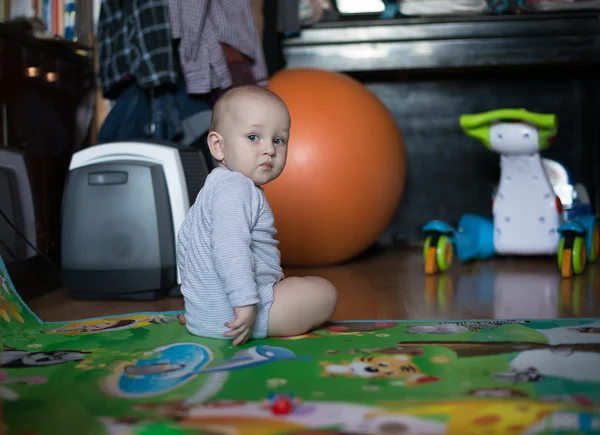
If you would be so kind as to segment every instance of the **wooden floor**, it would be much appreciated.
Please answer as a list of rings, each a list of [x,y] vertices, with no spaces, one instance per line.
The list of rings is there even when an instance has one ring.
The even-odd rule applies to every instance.
[[[428,279],[423,274],[421,254],[417,251],[389,250],[371,255],[342,266],[316,269],[285,269],[287,276],[317,275],[328,279],[337,287],[340,297],[334,319],[342,320],[451,319],[598,317],[600,317],[600,262],[590,266],[584,274],[571,280],[561,280],[555,260],[551,258],[536,259],[524,258],[510,259],[504,258],[477,264],[463,265],[455,264],[448,275]],[[66,290],[60,290],[33,300],[29,305],[44,321],[59,321],[143,311],[167,311],[183,309],[183,300],[179,298],[150,302],[84,302],[72,300]]]

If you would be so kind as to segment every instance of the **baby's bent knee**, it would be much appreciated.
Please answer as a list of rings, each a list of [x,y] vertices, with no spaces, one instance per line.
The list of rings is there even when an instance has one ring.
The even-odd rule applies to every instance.
[[[318,304],[326,314],[326,317],[330,317],[336,309],[338,298],[338,293],[334,285],[324,278],[308,276],[301,279],[305,280],[312,288],[313,294],[311,295]]]

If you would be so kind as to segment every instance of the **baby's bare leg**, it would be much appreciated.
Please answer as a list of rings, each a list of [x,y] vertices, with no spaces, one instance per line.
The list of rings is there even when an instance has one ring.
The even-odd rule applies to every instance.
[[[334,286],[327,280],[317,277],[290,277],[281,281],[274,286],[274,301],[270,310],[268,332],[268,336],[289,336],[303,334],[321,325],[331,317],[335,310],[337,302],[337,292]]]

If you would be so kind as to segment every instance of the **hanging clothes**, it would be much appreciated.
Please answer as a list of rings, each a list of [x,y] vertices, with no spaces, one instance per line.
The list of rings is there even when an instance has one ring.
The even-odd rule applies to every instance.
[[[179,53],[188,93],[193,94],[208,94],[214,90],[230,88],[234,84],[227,60],[222,43],[234,49],[251,61],[253,77],[257,85],[265,85],[269,80],[259,33],[254,20],[251,0],[168,0],[173,38],[180,40]]]
[[[297,17],[298,4],[299,0],[269,0],[264,4],[263,11],[264,24],[263,29],[263,40],[262,45],[268,70],[268,74],[271,76],[280,70],[284,69],[286,66],[282,43],[283,35],[279,29],[280,23],[279,14],[280,16],[280,8],[285,7],[282,3],[286,1],[290,1],[292,12]],[[299,17],[297,19],[299,24]]]
[[[98,134],[97,140],[99,144],[126,140],[151,138],[175,142],[184,146],[190,146],[208,131],[212,114],[211,102],[208,96],[192,96],[187,93],[184,80],[181,75],[177,86],[160,89],[144,90],[133,81],[122,91],[114,106],[107,116]]]
[[[100,128],[97,139],[99,144],[134,139],[160,139],[188,146],[198,140],[208,128],[212,111],[208,95],[191,96],[187,92],[179,61],[177,48],[173,41],[171,30],[171,20],[168,8],[168,0],[102,0],[98,30],[99,62],[99,78],[104,97],[117,101]]]
[[[252,5],[253,17],[260,37],[262,42],[264,26],[264,0],[252,0]]]
[[[277,30],[285,35],[294,35],[299,34],[301,29],[300,8],[300,0],[278,0],[277,15]]]
[[[162,85],[176,85],[178,80],[178,68],[173,47],[170,17],[168,7],[168,0],[102,0],[97,32],[99,67],[98,79],[105,98],[116,99],[122,90],[129,85],[129,80],[134,80],[143,89],[157,88]]]
[[[189,146],[205,133],[209,128],[212,111],[209,101],[203,98],[195,98],[187,94],[183,83],[175,90],[157,93],[145,91],[133,82],[128,87],[124,89],[113,108],[108,114],[98,133],[97,140],[98,144],[108,143],[129,140],[159,139],[177,143],[184,146]]]

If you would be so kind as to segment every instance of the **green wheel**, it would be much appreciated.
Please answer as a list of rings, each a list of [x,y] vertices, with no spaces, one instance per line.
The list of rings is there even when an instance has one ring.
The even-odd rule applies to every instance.
[[[575,238],[572,253],[572,258],[574,273],[578,275],[584,272],[587,264],[587,251],[584,238],[577,236]]]
[[[587,252],[584,238],[578,235],[572,234],[565,234],[560,241],[557,256],[558,264],[563,278],[569,278],[575,275],[579,275],[585,270],[587,263]]]
[[[425,264],[425,273],[428,275],[432,275],[441,272],[445,272],[451,267],[454,255],[452,243],[448,235],[441,233],[436,233],[429,235],[426,239],[423,253]]]

